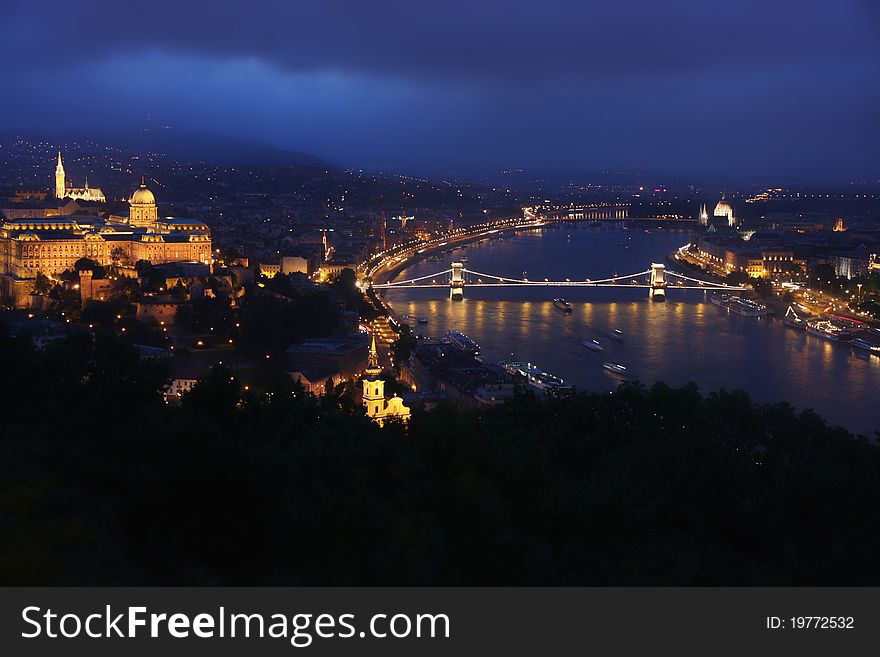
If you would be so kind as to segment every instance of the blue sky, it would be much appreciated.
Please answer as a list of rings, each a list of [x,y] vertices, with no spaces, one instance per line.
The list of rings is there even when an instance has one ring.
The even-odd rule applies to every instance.
[[[176,126],[258,138],[277,146],[311,152],[338,164],[418,172],[440,168],[470,175],[510,167],[575,173],[595,168],[642,166],[657,171],[721,180],[880,179],[880,3],[869,0],[776,0],[772,1],[622,0],[615,2],[452,0],[442,3],[409,0],[269,2],[252,1],[123,3],[99,0],[73,2],[0,0],[0,55],[6,61],[0,132],[127,130],[147,114]]]

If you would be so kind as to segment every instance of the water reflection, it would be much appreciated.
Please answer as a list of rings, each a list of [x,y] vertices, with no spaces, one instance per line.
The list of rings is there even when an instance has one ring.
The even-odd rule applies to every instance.
[[[613,389],[617,381],[600,367],[607,359],[624,363],[633,377],[645,382],[661,380],[677,386],[694,380],[704,390],[743,388],[759,401],[787,401],[799,408],[812,408],[836,424],[867,433],[880,428],[874,406],[880,377],[880,357],[860,358],[848,348],[785,327],[780,321],[741,317],[709,304],[706,292],[670,289],[666,303],[649,303],[645,289],[612,288],[466,288],[463,302],[450,302],[447,290],[388,290],[385,296],[401,313],[430,320],[415,331],[440,338],[450,327],[463,331],[480,343],[487,360],[509,359],[511,353],[535,363],[577,385],[596,390]],[[533,231],[469,246],[467,252],[470,269],[516,278],[528,270],[530,279],[599,278],[613,273],[640,272],[688,240],[687,231],[634,231],[571,225],[562,230]],[[400,274],[401,279],[423,275],[449,267],[449,258],[442,262],[421,261]],[[551,298],[563,295],[575,308],[570,316],[555,308]],[[591,352],[580,343],[584,338],[597,338],[605,351]],[[607,338],[607,330],[622,329],[626,338],[620,342]]]

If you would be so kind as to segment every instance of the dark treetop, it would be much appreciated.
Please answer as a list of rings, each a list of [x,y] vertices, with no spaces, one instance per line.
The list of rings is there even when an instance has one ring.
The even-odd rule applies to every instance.
[[[119,338],[77,332],[41,352],[0,333],[0,369],[5,398],[0,460],[0,584],[877,584],[880,580],[876,549],[880,535],[880,451],[807,413],[796,417],[788,406],[760,407],[739,392],[702,395],[694,388],[624,386],[613,394],[582,393],[570,400],[542,403],[524,394],[503,409],[479,413],[444,408],[414,415],[408,430],[396,424],[381,429],[364,417],[347,392],[340,389],[318,399],[280,382],[269,398],[265,390],[244,392],[228,372],[216,370],[176,407],[165,406],[159,393],[167,374],[159,363],[139,361],[135,351]]]

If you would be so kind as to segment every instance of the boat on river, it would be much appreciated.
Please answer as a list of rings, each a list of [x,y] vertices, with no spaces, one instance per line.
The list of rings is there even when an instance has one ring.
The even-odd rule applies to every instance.
[[[864,351],[872,355],[880,357],[880,329],[867,329],[855,335],[852,342],[853,348]]]
[[[603,348],[599,342],[594,339],[589,340],[587,339],[582,340],[582,344],[590,350],[598,352],[603,350]]]
[[[554,298],[553,301],[555,307],[561,310],[566,313],[572,313],[573,309],[572,305],[563,298]]]
[[[621,376],[625,374],[627,369],[624,365],[614,362],[605,362],[602,366],[605,370],[610,372],[613,374]]]

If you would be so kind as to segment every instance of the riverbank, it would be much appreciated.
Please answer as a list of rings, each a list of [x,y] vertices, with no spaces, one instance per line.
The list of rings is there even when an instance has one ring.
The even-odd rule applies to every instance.
[[[413,250],[407,249],[394,253],[390,263],[380,263],[373,265],[369,275],[371,283],[381,284],[390,281],[401,271],[440,252],[449,251],[505,233],[513,233],[524,230],[534,230],[544,228],[553,224],[531,222],[526,224],[500,225],[487,228],[476,233],[468,233],[458,236],[446,236],[411,246]]]
[[[867,317],[861,316],[846,308],[833,308],[829,313],[828,308],[838,304],[845,304],[844,300],[834,297],[827,296],[822,300],[822,294],[806,288],[794,289],[781,289],[774,288],[772,296],[749,295],[758,298],[770,308],[773,316],[781,320],[792,303],[797,303],[806,308],[814,315],[832,314],[846,319],[864,324],[869,327],[880,328],[880,323]],[[674,264],[698,273],[703,276],[723,282],[724,278],[707,270],[698,263],[689,261],[681,248],[666,255],[667,263]],[[788,294],[792,294],[789,298],[785,298]]]

